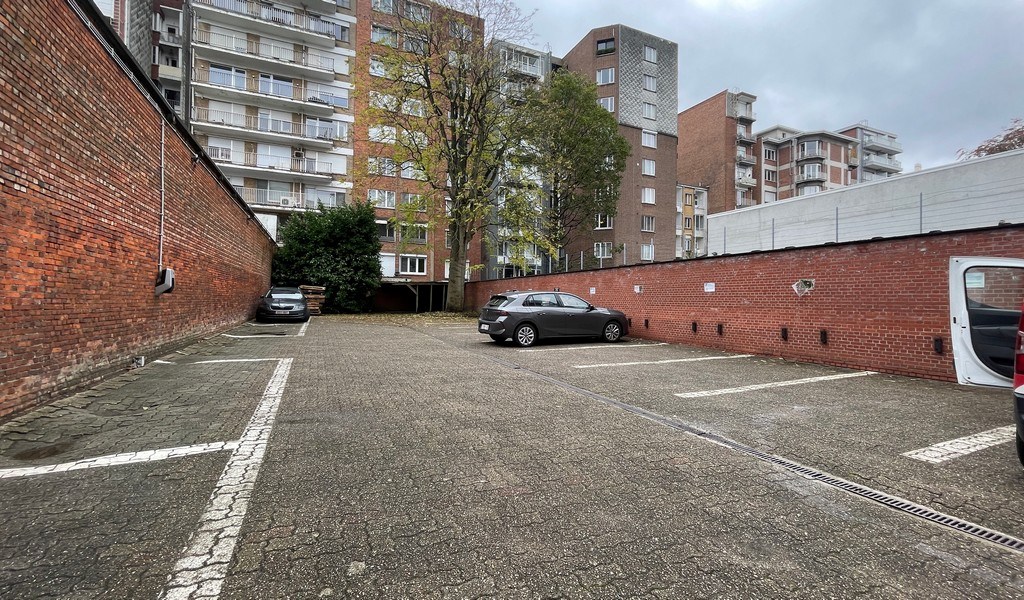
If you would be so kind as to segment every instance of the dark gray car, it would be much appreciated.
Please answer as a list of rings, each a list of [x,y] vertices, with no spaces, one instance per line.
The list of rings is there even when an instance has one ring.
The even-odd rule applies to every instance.
[[[258,320],[293,320],[308,321],[310,314],[306,298],[300,289],[289,287],[272,287],[261,299],[258,307],[256,316]]]
[[[488,335],[497,342],[512,338],[521,347],[533,346],[539,339],[575,337],[598,337],[608,342],[615,342],[628,333],[628,320],[622,311],[596,307],[575,295],[554,291],[511,291],[492,296],[481,312],[478,323],[478,331]]]

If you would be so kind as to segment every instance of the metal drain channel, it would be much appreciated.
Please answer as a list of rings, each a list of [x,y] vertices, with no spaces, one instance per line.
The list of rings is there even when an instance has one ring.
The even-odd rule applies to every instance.
[[[876,490],[778,456],[773,455],[722,436],[701,430],[639,407],[625,403],[531,370],[498,358],[486,357],[494,362],[523,372],[551,384],[647,419],[672,429],[690,434],[778,466],[808,478],[897,510],[1003,547],[1015,551],[1024,553],[1024,540],[931,509],[902,498]]]

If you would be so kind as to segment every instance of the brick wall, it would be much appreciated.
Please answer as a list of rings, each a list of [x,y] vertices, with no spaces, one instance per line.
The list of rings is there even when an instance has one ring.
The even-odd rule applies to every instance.
[[[726,115],[728,91],[724,91],[678,114],[678,133],[677,174],[679,181],[707,188],[708,214],[732,210],[736,208],[735,187],[736,121]]]
[[[470,284],[467,288],[467,309],[479,309],[490,294],[508,289],[548,289],[557,287],[600,305],[622,309],[632,321],[631,336],[636,337],[825,364],[943,380],[955,380],[950,337],[948,283],[950,256],[1024,257],[1024,226],[1017,226],[721,257]],[[801,297],[794,292],[792,284],[804,278],[815,280],[814,290]],[[932,347],[934,337],[942,337],[947,353],[937,354]],[[827,345],[820,342],[820,330],[827,330]],[[788,341],[781,340],[782,327],[788,328]],[[704,291],[707,283],[715,283],[715,292]],[[644,286],[640,294],[633,290],[636,285]],[[723,334],[717,334],[717,325],[722,324]]]
[[[160,228],[161,130],[165,120],[121,70],[64,0],[41,0],[29,4],[14,0],[0,0],[0,277],[0,420],[127,367],[131,356],[152,355],[245,320],[253,313],[258,296],[268,286],[273,243],[255,219],[216,177],[207,159],[193,160],[193,149],[169,125],[166,130],[164,181],[166,193],[164,264],[176,270],[177,284],[174,293],[155,296]]]

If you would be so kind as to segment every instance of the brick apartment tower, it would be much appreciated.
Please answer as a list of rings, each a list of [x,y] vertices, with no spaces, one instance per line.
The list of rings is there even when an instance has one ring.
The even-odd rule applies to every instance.
[[[754,174],[757,158],[754,150],[755,140],[751,128],[756,118],[752,108],[757,96],[743,92],[732,92],[725,90],[679,113],[677,122],[680,139],[677,163],[679,179],[707,190],[707,214],[713,214],[753,204],[753,193],[757,180]]]
[[[585,257],[584,266],[608,266],[674,259],[676,255],[676,154],[678,142],[676,115],[677,111],[678,47],[676,43],[621,25],[612,25],[591,30],[564,58],[564,67],[596,79],[600,103],[617,117],[620,132],[630,143],[633,152],[627,160],[621,184],[617,215],[612,219],[595,215],[594,230],[585,232],[567,251],[571,265],[578,265],[581,251]]]

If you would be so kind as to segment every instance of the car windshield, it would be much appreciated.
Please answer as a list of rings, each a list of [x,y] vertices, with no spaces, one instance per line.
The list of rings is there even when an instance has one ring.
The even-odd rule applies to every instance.
[[[506,304],[512,299],[504,296],[492,296],[486,306],[491,308],[504,306]]]
[[[275,299],[299,300],[303,298],[303,296],[301,293],[293,292],[276,292],[272,291],[268,296]]]

